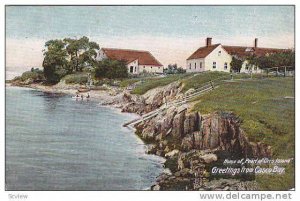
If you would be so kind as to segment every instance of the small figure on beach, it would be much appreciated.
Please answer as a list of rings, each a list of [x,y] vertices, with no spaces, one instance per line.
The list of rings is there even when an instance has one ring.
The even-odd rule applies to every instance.
[[[82,94],[81,97],[82,101],[84,98],[84,96]]]
[[[90,94],[88,93],[86,97],[86,98],[90,98]]]

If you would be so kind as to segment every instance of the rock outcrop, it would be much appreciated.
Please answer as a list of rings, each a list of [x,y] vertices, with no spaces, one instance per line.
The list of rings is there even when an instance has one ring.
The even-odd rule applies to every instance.
[[[179,98],[179,95],[182,89],[182,84],[179,82],[174,82],[170,84],[165,86],[155,88],[148,91],[144,94],[140,96],[139,95],[131,94],[127,91],[124,92],[121,96],[117,96],[113,101],[105,103],[105,104],[119,106],[122,110],[122,112],[126,112],[140,114],[144,114],[154,110],[160,107],[167,102],[169,102]]]
[[[208,187],[211,185],[210,174],[207,167],[218,160],[218,153],[225,152],[238,158],[245,157],[257,158],[270,157],[272,154],[271,147],[261,142],[250,142],[245,133],[240,127],[240,120],[231,112],[225,112],[221,113],[217,112],[210,114],[202,115],[198,112],[188,112],[188,106],[184,105],[178,108],[172,107],[153,118],[136,126],[138,135],[143,139],[154,144],[150,153],[166,157],[169,162],[165,165],[174,171],[172,175],[165,175],[157,180],[158,182],[153,189],[168,190],[195,190],[219,189],[223,190],[238,189],[255,189],[253,186],[248,188],[244,182],[240,183],[236,182],[232,185],[232,180],[224,180],[220,183],[214,180],[213,187]],[[201,185],[195,185],[195,179],[201,176],[201,181],[205,183]],[[238,186],[243,186],[243,188],[238,188]]]
[[[204,115],[197,112],[189,112],[188,105],[183,105],[179,107],[170,107],[151,119],[146,120],[136,125],[137,133],[148,145],[147,153],[165,157],[167,158],[165,166],[171,170],[172,174],[162,174],[157,180],[157,184],[152,186],[151,190],[256,190],[255,181],[241,181],[236,179],[228,178],[216,179],[211,177],[210,170],[211,165],[219,162],[224,154],[237,158],[247,158],[245,157],[257,158],[270,157],[272,154],[271,147],[261,142],[250,142],[246,134],[240,127],[240,121],[232,112],[217,112]],[[118,95],[112,102],[108,103],[119,107],[124,112],[136,113],[141,115],[152,111],[173,100],[179,99],[183,94],[181,93],[182,87],[180,82],[175,82],[166,86],[153,89],[141,96],[130,94],[128,91]],[[185,93],[192,93],[194,90],[190,90]]]

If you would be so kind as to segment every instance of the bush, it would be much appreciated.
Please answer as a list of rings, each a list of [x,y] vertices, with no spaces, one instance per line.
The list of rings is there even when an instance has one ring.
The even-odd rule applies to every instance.
[[[106,59],[102,61],[101,61],[96,64],[95,73],[95,77],[98,78],[106,78],[110,79],[121,78],[126,78],[128,77],[128,73],[126,64],[124,62],[115,60]]]
[[[186,70],[181,67],[178,67],[177,64],[169,64],[167,68],[165,70],[164,68],[164,73],[167,74],[177,74],[186,73]]]
[[[231,71],[236,72],[240,72],[240,71],[242,67],[242,65],[244,61],[241,59],[234,57],[233,56],[231,63],[230,62],[231,70]]]
[[[66,84],[80,84],[82,85],[87,83],[88,79],[88,78],[87,74],[83,73],[79,73],[77,74],[71,74],[67,75],[62,79],[64,80]]]
[[[20,76],[14,78],[13,81],[15,81],[19,80],[23,82],[29,80],[27,79],[31,79],[34,83],[35,82],[44,80],[43,72],[41,71],[27,71],[25,72]]]

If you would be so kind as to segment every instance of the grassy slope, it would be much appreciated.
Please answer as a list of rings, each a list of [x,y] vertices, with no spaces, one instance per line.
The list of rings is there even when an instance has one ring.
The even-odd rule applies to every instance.
[[[212,80],[219,79],[230,79],[230,75],[229,73],[221,72],[215,71],[217,72],[204,72],[199,74],[195,74],[193,77],[183,80],[184,86],[183,91],[186,91],[191,88],[198,88],[202,86],[208,82]]]
[[[168,75],[167,77],[151,78],[144,78],[144,83],[141,84],[136,87],[132,92],[133,94],[137,94],[141,95],[145,93],[149,90],[160,86],[164,86],[171,83],[171,82],[178,81],[182,81],[184,84],[184,89],[182,90],[186,91],[190,88],[196,88],[201,86],[205,83],[213,79],[215,79],[220,78],[226,76],[228,80],[230,78],[230,74],[229,73],[219,72],[203,72],[205,73],[197,74],[182,74]],[[141,80],[142,79],[133,78],[135,79],[128,79],[121,82],[122,87],[123,86],[127,86],[129,82],[131,84]]]
[[[294,158],[295,132],[294,118],[295,114],[294,99],[286,99],[285,96],[294,96],[294,78],[269,78],[271,79],[254,80],[233,82],[222,85],[218,88],[208,94],[199,98],[198,102],[193,109],[199,111],[202,113],[207,113],[215,111],[231,111],[241,118],[242,122],[241,126],[246,132],[250,140],[255,141],[262,141],[272,146],[274,153],[274,158]],[[273,190],[280,189],[287,189],[294,186],[294,174],[292,165],[290,165],[286,174],[281,176],[277,175],[273,176],[268,176],[266,175],[257,177],[257,180],[263,189],[269,189]]]
[[[205,72],[198,74],[186,74],[168,75],[167,77],[138,78],[126,79],[122,81],[120,85],[123,87],[125,87],[129,85],[139,81],[143,79],[144,83],[138,85],[132,92],[133,94],[137,94],[141,95],[145,93],[149,90],[160,86],[163,86],[175,81],[181,81],[185,84],[184,85],[183,91],[186,91],[191,88],[197,88],[202,86],[211,80],[220,79],[227,79],[227,80],[231,78],[230,73],[220,72],[217,71],[213,72]],[[249,78],[250,78],[250,76],[246,74],[237,74],[239,75],[234,75],[234,79]],[[253,75],[253,77],[257,77],[261,75]]]
[[[136,87],[132,92],[133,94],[137,94],[141,95],[145,93],[149,90],[160,86],[164,86],[178,80],[180,80],[186,77],[191,76],[191,74],[178,74],[176,75],[170,75],[166,77],[154,78],[144,80],[144,83],[141,84]]]

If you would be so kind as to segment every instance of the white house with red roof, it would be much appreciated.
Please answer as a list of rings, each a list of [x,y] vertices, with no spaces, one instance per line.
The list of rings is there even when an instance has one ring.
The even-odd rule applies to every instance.
[[[254,47],[238,46],[225,46],[221,44],[212,44],[212,38],[206,38],[206,46],[201,47],[194,52],[191,56],[187,58],[186,62],[187,64],[186,68],[187,72],[194,72],[213,71],[217,71],[230,72],[230,64],[233,57],[239,58],[244,60],[240,72],[244,72],[248,73],[250,70],[254,73],[261,73],[262,71],[258,67],[250,68],[246,57],[253,55],[260,56],[287,51],[287,49],[263,48],[258,47],[258,39],[256,38],[254,42]]]
[[[96,60],[100,61],[104,59],[109,59],[123,61],[125,62],[129,73],[132,74],[139,74],[144,72],[157,73],[163,73],[163,66],[149,51],[133,50],[125,49],[105,48],[101,48],[98,53],[96,59]]]

